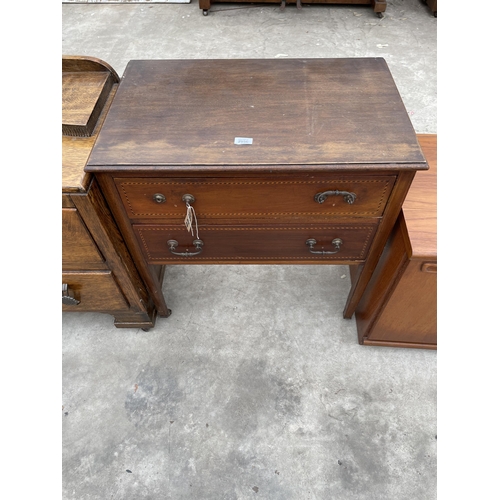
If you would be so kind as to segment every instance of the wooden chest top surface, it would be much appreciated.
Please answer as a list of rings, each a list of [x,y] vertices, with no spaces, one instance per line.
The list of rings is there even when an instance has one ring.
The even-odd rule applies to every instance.
[[[381,58],[348,58],[342,59],[159,60],[129,61],[110,110],[88,162],[87,171],[144,166],[154,167],[220,165],[236,166],[261,165],[281,166],[294,165],[374,165],[391,165],[395,168],[427,169],[426,164],[409,117],[385,60]],[[251,139],[252,144],[235,144],[235,138]]]

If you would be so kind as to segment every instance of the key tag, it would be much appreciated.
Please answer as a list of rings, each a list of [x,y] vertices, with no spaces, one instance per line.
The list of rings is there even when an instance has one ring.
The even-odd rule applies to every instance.
[[[185,227],[186,225],[187,230],[193,234],[192,226],[193,218],[192,211],[193,209],[191,205],[187,202],[186,203],[187,212],[184,221]]]
[[[195,225],[196,231],[196,236],[198,240],[199,238],[198,231],[198,227],[196,215],[193,205],[192,207],[187,199],[186,201],[186,210],[187,208],[185,219],[184,218],[184,223],[188,231],[189,232],[190,232],[192,236],[194,236],[193,225],[193,220]]]

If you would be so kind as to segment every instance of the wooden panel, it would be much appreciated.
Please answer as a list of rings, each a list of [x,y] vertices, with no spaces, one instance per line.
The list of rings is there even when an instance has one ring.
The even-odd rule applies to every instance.
[[[190,257],[178,257],[170,253],[167,242],[173,239],[179,241],[177,252],[196,252],[193,242],[195,238],[181,225],[172,226],[162,225],[143,225],[139,224],[132,226],[148,262],[152,264],[187,263],[211,261],[220,262],[252,262],[259,263],[272,262],[318,263],[325,261],[329,263],[364,260],[377,225],[367,223],[324,226],[309,225],[305,226],[199,226],[199,238],[204,242],[201,255]],[[339,252],[332,255],[318,255],[310,253],[305,241],[312,237],[318,242],[312,249],[318,251],[335,251],[332,240],[339,237],[342,241]]]
[[[100,71],[109,73],[113,80],[113,83],[119,83],[119,77],[113,68],[106,62],[98,58],[89,56],[73,55],[62,55],[62,73],[69,72],[93,72]]]
[[[66,194],[62,194],[62,208],[75,208],[75,206],[72,200],[71,201],[71,196],[70,196]]]
[[[89,137],[93,131],[113,84],[111,77],[108,73],[100,72],[80,72],[76,73],[62,73],[62,134],[72,136]]]
[[[395,288],[382,313],[375,324],[369,336],[369,340],[382,341],[393,341],[426,344],[437,344],[437,274],[433,272],[427,272],[421,268],[423,264],[431,264],[412,259],[409,263]]]
[[[344,318],[351,318],[355,311],[357,305],[361,299],[364,292],[383,252],[384,247],[399,216],[404,200],[415,174],[415,171],[402,171],[399,175],[396,183],[391,193],[386,210],[379,226],[379,230],[374,238],[371,251],[360,271],[356,276],[356,280],[352,282],[351,288],[344,311]]]
[[[73,292],[75,299],[81,302],[77,305],[62,305],[62,311],[97,311],[106,312],[124,310],[128,310],[128,305],[115,281],[111,272],[107,271],[93,272],[89,271],[80,273],[62,272],[62,282],[68,284],[68,288]]]
[[[153,301],[159,315],[166,318],[170,315],[170,311],[165,301],[162,288],[163,272],[158,272],[163,266],[155,265],[149,265],[145,260],[142,251],[133,231],[131,223],[127,216],[117,191],[115,182],[111,176],[97,174],[98,185],[102,191],[102,196],[108,204],[117,225],[117,229],[123,242],[130,252],[130,257],[145,284],[148,295]]]
[[[62,129],[63,135],[83,137],[90,137],[113,86],[119,82],[119,78],[113,68],[100,59],[86,56],[73,56],[67,55],[62,57]]]
[[[400,215],[396,224],[396,230],[392,231],[382,254],[374,272],[362,296],[356,309],[356,320],[359,340],[361,344],[369,335],[372,327],[378,315],[383,308],[391,289],[396,281],[399,274],[403,272],[408,261],[406,241],[401,227],[405,223]],[[351,281],[358,270],[355,266],[351,266]],[[406,310],[401,313],[406,314]]]
[[[375,271],[356,309],[356,319],[359,338],[359,342],[364,345],[381,345],[398,347],[415,347],[435,349],[437,344],[437,262],[432,260],[411,259],[405,222],[401,214],[389,239]],[[355,273],[354,266],[351,266],[351,274]]]
[[[426,168],[413,128],[385,60],[381,58],[368,58],[320,59],[179,60],[129,61],[112,107],[89,160],[89,171],[94,166],[108,166],[108,170],[120,165],[290,165],[371,163],[387,165],[396,161],[401,169],[406,164],[422,163],[421,168]],[[252,138],[252,145],[238,145],[234,143],[236,137]]]
[[[89,231],[99,246],[100,252],[105,256],[107,268],[111,270],[119,282],[123,292],[130,304],[142,310],[146,307],[149,299],[142,281],[124,243],[121,235],[109,210],[108,206],[96,181],[94,179],[86,195],[70,195]]]
[[[76,209],[66,208],[62,210],[62,260],[63,266],[85,266],[92,263],[103,263],[104,259],[101,254],[96,244],[87,229]]]
[[[425,157],[429,165],[429,170],[417,172],[403,205],[403,211],[411,247],[411,255],[415,258],[437,258],[437,136],[433,134],[418,134],[418,139]]]
[[[115,94],[117,85],[111,91],[109,97],[97,122],[94,133],[91,137],[78,137],[62,136],[62,189],[63,193],[78,193],[85,192],[89,187],[91,178],[91,174],[85,173],[84,169],[91,151],[108,110]]]
[[[318,219],[336,217],[377,217],[381,216],[395,180],[395,176],[374,177],[332,176],[317,175],[313,177],[293,179],[289,176],[278,178],[244,179],[181,179],[165,180],[160,178],[146,179],[135,178],[129,179],[119,178],[115,181],[130,218],[170,218],[181,222],[186,214],[186,205],[182,200],[183,194],[192,194],[195,199],[193,206],[200,221],[204,219],[259,218],[273,219],[278,217],[295,219],[306,216]],[[329,195],[323,203],[315,202],[315,194],[336,190],[354,193],[356,197],[351,205],[344,199],[344,195]],[[157,203],[153,197],[158,193],[165,196],[166,202]]]

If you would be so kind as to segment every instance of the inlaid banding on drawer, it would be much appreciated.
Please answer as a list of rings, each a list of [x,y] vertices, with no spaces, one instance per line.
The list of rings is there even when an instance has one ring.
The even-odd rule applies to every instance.
[[[282,225],[274,226],[199,226],[198,235],[193,236],[181,225],[159,225],[135,224],[133,229],[148,262],[152,264],[166,264],[174,262],[231,261],[302,261],[361,261],[365,259],[377,225],[370,224],[307,225],[303,226]],[[173,250],[180,253],[198,254],[180,256],[173,254],[168,243],[174,240],[177,244]],[[306,242],[313,239],[317,242],[311,248]],[[195,242],[199,238],[202,242],[202,247],[196,247]],[[336,247],[332,242],[338,239],[342,241]]]
[[[378,217],[382,215],[395,179],[395,175],[377,176],[340,176],[333,178],[319,175],[300,180],[239,179],[232,180],[212,179],[181,179],[169,180],[152,178],[148,179],[116,178],[115,181],[123,203],[130,218],[162,218],[180,220],[185,216],[186,207],[182,197],[188,193],[194,197],[193,206],[199,219],[261,218],[276,217]],[[329,191],[338,191],[339,195],[328,195],[323,203],[318,203],[314,196]],[[343,193],[354,193],[354,200],[351,204]]]

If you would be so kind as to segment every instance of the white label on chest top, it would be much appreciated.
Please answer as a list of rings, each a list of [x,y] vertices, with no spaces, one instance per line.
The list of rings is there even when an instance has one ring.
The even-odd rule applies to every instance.
[[[253,138],[237,137],[235,137],[234,142],[234,144],[241,145],[249,145],[253,144]]]

